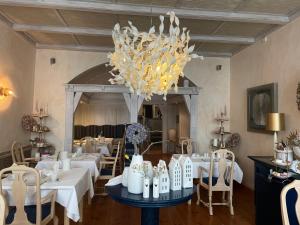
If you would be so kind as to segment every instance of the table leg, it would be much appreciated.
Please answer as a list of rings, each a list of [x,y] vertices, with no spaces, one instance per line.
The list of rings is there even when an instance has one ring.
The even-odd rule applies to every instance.
[[[83,222],[83,199],[82,199],[79,204],[80,216],[79,222]]]
[[[141,225],[159,225],[159,208],[142,208],[141,211]]]
[[[67,210],[65,207],[64,212],[64,225],[69,225],[70,223],[70,221],[67,215]]]

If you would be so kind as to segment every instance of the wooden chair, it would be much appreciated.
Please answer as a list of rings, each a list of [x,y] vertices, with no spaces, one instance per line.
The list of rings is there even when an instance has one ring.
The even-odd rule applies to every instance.
[[[293,182],[285,186],[281,192],[281,209],[282,219],[283,225],[298,224],[299,224],[300,220],[300,202],[298,198],[299,198],[300,194],[300,180],[294,180]]]
[[[118,149],[119,149],[119,154],[117,162],[117,168],[121,174],[124,168],[124,142],[125,142],[124,138],[116,138],[118,139],[113,139],[112,146],[112,154],[113,158],[117,153]],[[120,147],[119,145],[120,143]]]
[[[233,173],[235,156],[232,152],[226,149],[220,149],[212,152],[210,162],[210,167],[209,171],[202,167],[199,168],[200,172],[200,176],[199,183],[197,186],[197,197],[198,195],[197,206],[200,202],[209,208],[209,214],[213,216],[213,209],[212,205],[225,205],[229,207],[231,215],[234,215],[234,211],[232,202],[233,192]],[[212,203],[212,193],[217,191],[223,193],[223,203]],[[208,190],[209,199],[208,203],[201,200],[200,193],[200,186]],[[217,166],[218,171],[219,175],[218,177],[214,177],[215,166]],[[203,174],[205,172],[210,176],[203,178]],[[225,197],[225,193],[228,193],[228,200],[226,201]],[[228,159],[230,159],[229,163],[228,165]],[[214,161],[219,160],[216,162]]]
[[[115,156],[114,157],[102,156],[101,155],[99,170],[100,170],[100,174],[97,179],[98,180],[108,180],[116,176],[116,167],[120,151],[120,147],[121,143],[119,141],[117,152]],[[99,194],[102,195],[106,194],[103,192]],[[99,187],[102,188],[104,187]]]
[[[96,146],[97,148],[96,140],[92,137],[84,137],[86,138],[82,138],[81,141],[85,141],[84,150],[87,153],[96,153]]]
[[[191,155],[193,153],[192,144],[192,139],[184,139],[186,140],[182,140],[181,143],[181,148],[182,154],[186,154]],[[186,153],[183,152],[185,152],[184,150],[186,147]]]
[[[58,219],[55,215],[55,209],[56,191],[52,191],[48,193],[45,197],[41,198],[40,181],[40,174],[36,169],[21,165],[14,164],[10,167],[0,171],[0,194],[4,195],[2,188],[2,178],[4,174],[11,173],[12,177],[14,177],[11,188],[12,196],[16,207],[10,207],[9,210],[8,215],[6,219],[6,223],[14,225],[30,225],[34,224],[39,225],[43,225],[47,224],[53,219],[54,225],[58,225]],[[27,195],[29,191],[35,195],[35,205],[31,205],[25,206],[25,200]]]
[[[29,166],[30,162],[34,162],[35,159],[33,158],[25,158],[22,145],[19,143],[15,141],[14,141],[11,148],[11,152],[13,163],[20,165],[24,165]]]
[[[5,219],[7,215],[7,207],[5,198],[1,193],[0,195],[0,225],[5,225]]]

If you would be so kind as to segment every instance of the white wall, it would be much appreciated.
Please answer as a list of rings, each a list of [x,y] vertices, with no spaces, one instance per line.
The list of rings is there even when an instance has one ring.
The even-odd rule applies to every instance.
[[[92,67],[107,61],[107,54],[91,52],[68,51],[50,50],[37,50],[36,55],[35,77],[34,90],[34,102],[38,101],[39,103],[48,104],[48,110],[51,117],[47,120],[47,124],[51,130],[46,139],[51,143],[54,144],[57,150],[62,150],[64,141],[65,115],[65,91],[64,84],[68,82],[77,75]],[[50,58],[52,57],[56,58],[56,64],[50,66]]]
[[[201,87],[200,94],[198,98],[198,138],[197,140],[199,148],[199,152],[205,152],[209,150],[209,145],[210,139],[214,136],[213,132],[218,128],[219,124],[215,120],[217,113],[221,114],[220,113],[222,109],[224,111],[225,104],[227,107],[227,112],[229,117],[230,115],[230,58],[205,58],[204,60],[196,59],[192,60],[186,67],[184,72],[186,76],[194,82],[197,86]],[[216,71],[216,65],[222,65],[222,69],[220,71]],[[227,123],[226,127],[229,131],[229,123]]]
[[[254,173],[253,162],[247,158],[250,155],[264,155],[273,156],[272,144],[273,139],[272,135],[249,132],[247,130],[247,104],[246,89],[252,87],[273,82],[278,82],[279,94],[278,104],[279,108],[279,112],[285,113],[286,117],[286,132],[280,132],[279,136],[284,138],[292,129],[300,128],[300,111],[298,111],[296,101],[296,92],[297,84],[300,80],[300,65],[299,61],[300,57],[300,18],[268,36],[268,42],[261,41],[232,57],[231,64],[231,129],[240,133],[242,138],[241,145],[238,157],[242,168],[244,172],[244,184],[253,189],[254,183]]]
[[[30,44],[0,21],[0,87],[3,86],[12,89],[17,97],[8,97],[0,100],[0,127],[1,131],[0,140],[0,152],[2,152],[10,150],[11,144],[15,140],[25,144],[29,144],[30,134],[22,129],[21,123],[21,119],[24,114],[30,114],[32,107],[34,75],[35,55],[35,47]]]
[[[50,118],[48,122],[50,128],[52,132],[47,136],[48,141],[55,145],[58,150],[63,149],[65,114],[65,98],[64,83],[66,83],[80,73],[94,66],[107,61],[106,54],[102,53],[50,50],[37,50],[37,54],[34,93],[34,101],[48,103]],[[220,111],[225,104],[229,107],[229,78],[230,76],[229,59],[213,58],[207,58],[204,60],[194,60],[187,65],[185,73],[190,79],[203,88],[200,92],[199,99],[199,120],[198,124],[199,130],[198,143],[199,141],[200,151],[208,151],[209,140],[212,136],[211,133],[217,126],[213,119],[217,111]],[[56,64],[51,66],[49,62],[51,57],[56,57]],[[219,64],[223,65],[223,69],[217,72],[215,68]]]

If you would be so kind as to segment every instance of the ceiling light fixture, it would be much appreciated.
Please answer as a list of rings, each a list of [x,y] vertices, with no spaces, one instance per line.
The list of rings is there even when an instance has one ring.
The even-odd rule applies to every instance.
[[[115,51],[108,54],[109,64],[113,68],[110,72],[114,78],[109,79],[110,83],[115,84],[124,85],[129,88],[130,92],[139,95],[143,95],[146,100],[150,100],[153,94],[163,95],[166,101],[166,96],[169,90],[173,88],[177,93],[179,76],[184,76],[183,70],[187,62],[193,58],[200,57],[196,54],[192,54],[195,46],[189,46],[190,37],[189,32],[185,27],[180,31],[178,16],[177,18],[174,12],[169,12],[170,22],[169,31],[168,35],[164,33],[164,16],[160,16],[159,34],[155,32],[155,28],[153,25],[148,32],[139,32],[137,28],[133,26],[132,22],[128,21],[129,26],[122,27],[117,23],[114,28],[112,34],[115,47]]]

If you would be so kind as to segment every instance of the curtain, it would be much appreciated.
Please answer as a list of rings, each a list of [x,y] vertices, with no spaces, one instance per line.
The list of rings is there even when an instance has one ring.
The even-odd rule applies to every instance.
[[[129,123],[129,112],[127,107],[125,103],[120,103],[120,104],[105,102],[107,103],[96,104],[98,103],[86,104],[79,104],[74,117],[74,124],[77,125],[81,125],[85,126],[92,125],[115,125],[120,124]]]

